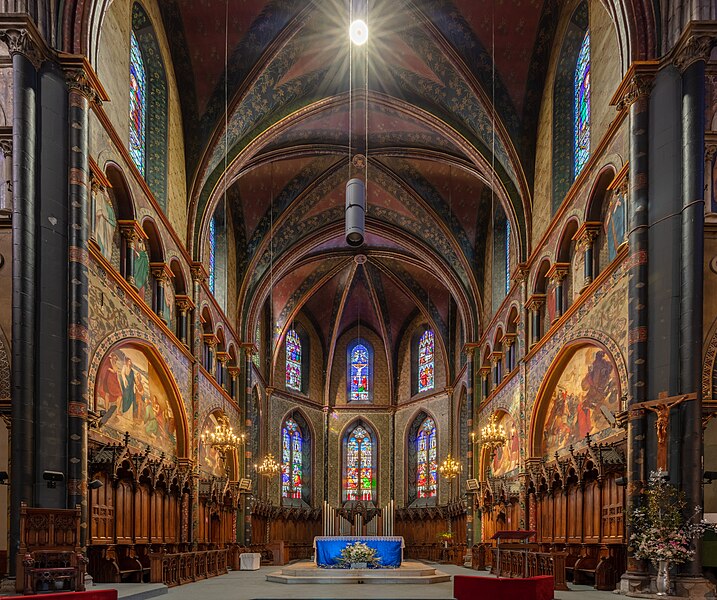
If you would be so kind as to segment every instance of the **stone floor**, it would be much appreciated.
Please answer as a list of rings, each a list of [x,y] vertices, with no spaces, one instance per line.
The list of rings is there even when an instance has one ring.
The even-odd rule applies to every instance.
[[[296,600],[323,599],[358,600],[401,600],[416,599],[445,600],[452,599],[453,582],[439,583],[428,585],[396,584],[373,584],[369,585],[355,584],[297,584],[291,585],[267,582],[266,575],[281,570],[281,567],[263,567],[257,571],[247,571],[231,572],[227,575],[170,589],[166,600]],[[555,593],[557,600],[615,600],[616,596],[611,592],[599,592],[590,587],[582,586],[574,586],[572,591]],[[442,565],[430,564],[451,575],[478,575],[476,571],[451,565]]]

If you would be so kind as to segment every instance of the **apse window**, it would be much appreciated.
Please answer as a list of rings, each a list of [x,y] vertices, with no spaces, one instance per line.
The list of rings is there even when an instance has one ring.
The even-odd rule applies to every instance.
[[[429,498],[435,496],[437,492],[437,458],[436,429],[435,424],[432,418],[428,417],[422,423],[415,441],[416,447],[416,459],[417,465],[416,482],[417,498]]]
[[[350,501],[372,501],[374,485],[374,467],[373,462],[374,442],[368,431],[361,425],[357,425],[349,434],[345,442],[346,469],[345,474],[345,500]]]
[[[422,335],[419,342],[418,353],[418,393],[434,390],[434,334],[432,330],[428,329]]]
[[[348,375],[349,383],[349,402],[356,403],[367,403],[371,402],[372,396],[372,354],[365,343],[362,341],[354,344],[349,351],[349,371]]]
[[[286,363],[285,367],[286,373],[286,387],[298,391],[302,391],[302,379],[301,375],[302,365],[302,354],[301,341],[299,336],[295,330],[292,329],[287,332],[285,345],[286,347]]]
[[[289,418],[284,423],[282,430],[282,497],[301,499],[302,495],[302,481],[303,469],[302,452],[303,438],[299,426],[293,419]]]
[[[590,152],[590,35],[588,30],[583,40],[577,60],[574,76],[574,171],[575,178],[579,175],[588,159]]]

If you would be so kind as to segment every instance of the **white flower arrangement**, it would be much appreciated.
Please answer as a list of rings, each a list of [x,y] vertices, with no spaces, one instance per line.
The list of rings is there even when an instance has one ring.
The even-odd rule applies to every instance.
[[[365,563],[369,566],[377,566],[381,559],[376,556],[376,549],[371,548],[361,541],[356,542],[348,544],[342,549],[340,557],[338,561],[340,565],[346,568],[355,563]]]

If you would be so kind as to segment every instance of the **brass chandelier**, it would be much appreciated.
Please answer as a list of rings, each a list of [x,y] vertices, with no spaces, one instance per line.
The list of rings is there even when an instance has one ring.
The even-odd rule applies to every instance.
[[[449,454],[443,462],[438,469],[440,475],[447,479],[451,480],[459,476],[462,470],[462,466],[460,462],[454,458]]]
[[[507,436],[504,427],[498,423],[498,417],[495,412],[490,418],[489,423],[481,429],[481,433],[480,440],[482,445],[490,450],[494,450],[505,445],[507,441]]]
[[[261,463],[256,466],[256,469],[259,474],[265,476],[272,476],[279,472],[281,467],[274,457],[272,453],[269,453],[262,461]]]
[[[236,449],[244,443],[245,438],[244,434],[238,435],[234,432],[227,415],[223,413],[217,416],[217,423],[213,432],[207,430],[201,434],[201,439],[203,443],[207,444],[219,454],[221,459],[225,462],[227,454]]]

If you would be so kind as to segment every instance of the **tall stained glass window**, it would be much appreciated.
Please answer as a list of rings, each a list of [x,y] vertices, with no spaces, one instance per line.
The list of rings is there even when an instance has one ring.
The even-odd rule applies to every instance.
[[[346,500],[355,500],[372,501],[375,482],[373,459],[373,444],[370,434],[363,426],[359,425],[350,433],[346,443],[346,477],[345,481],[346,491]]]
[[[301,344],[300,338],[294,329],[287,331],[286,340],[286,387],[296,390],[301,391],[302,387],[301,374],[302,361]]]
[[[510,290],[510,243],[511,229],[510,222],[506,217],[506,227],[505,254],[505,268],[506,284],[505,288],[506,292],[506,296]]]
[[[290,418],[286,420],[282,429],[282,497],[291,498],[302,498],[302,477],[303,473],[302,454],[302,445],[303,441],[300,428],[294,420]]]
[[[415,441],[417,453],[417,470],[416,477],[418,498],[427,498],[435,496],[437,492],[437,462],[436,429],[433,419],[429,417],[424,420],[419,429],[417,437]]]
[[[354,402],[370,402],[370,358],[368,349],[362,344],[358,343],[353,348],[350,355],[350,394],[349,401]]]
[[[583,40],[577,60],[574,76],[574,98],[575,110],[574,133],[574,173],[576,178],[589,158],[590,148],[590,36],[588,31]]]
[[[217,245],[216,234],[216,225],[214,217],[212,217],[209,223],[209,273],[208,282],[210,290],[213,294],[215,292],[216,280],[216,249]]]
[[[147,100],[146,95],[147,85],[145,65],[135,33],[133,30],[130,34],[130,123],[129,152],[135,164],[144,177],[145,173],[146,149],[146,126]]]
[[[254,340],[257,350],[258,351],[252,354],[252,361],[258,369],[260,366],[261,339],[261,323],[259,319],[256,324]]]
[[[419,393],[434,389],[434,335],[433,331],[429,329],[424,332],[420,338],[418,350],[418,389]]]

